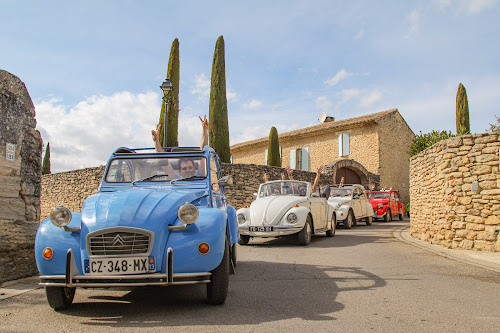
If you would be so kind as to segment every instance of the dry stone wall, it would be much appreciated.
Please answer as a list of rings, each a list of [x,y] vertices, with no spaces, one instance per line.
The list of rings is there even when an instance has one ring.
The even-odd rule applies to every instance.
[[[500,131],[486,134],[467,135],[448,139],[440,142],[413,157],[410,162],[411,227],[412,236],[431,243],[453,248],[493,251],[500,251],[500,238],[498,234],[500,230],[500,178],[499,167]]]
[[[46,175],[42,175],[41,210],[42,221],[50,214],[50,210],[56,206],[62,204],[76,212],[80,212],[84,202],[88,196],[97,192],[104,169],[104,165],[99,167],[83,169],[60,173]],[[234,185],[228,188],[227,192],[228,202],[237,209],[249,204],[254,200],[253,193],[257,192],[259,184],[263,182],[262,174],[267,173],[270,180],[274,180],[281,179],[281,173],[286,171],[282,168],[269,166],[246,164],[230,164],[222,163],[222,175],[233,175]],[[314,181],[316,174],[311,172],[299,171],[294,171],[293,175],[295,180],[302,180],[312,182]],[[330,177],[326,174],[321,176],[320,184],[327,184]]]
[[[36,124],[34,106],[23,82],[18,77],[0,69],[0,233],[0,283],[5,281],[33,275],[37,273],[34,255],[34,241],[40,214],[40,187],[42,142],[39,132],[35,130]]]

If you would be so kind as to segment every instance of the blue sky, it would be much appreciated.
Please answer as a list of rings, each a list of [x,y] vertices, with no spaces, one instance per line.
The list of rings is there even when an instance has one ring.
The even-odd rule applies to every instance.
[[[180,44],[180,107],[179,140],[181,145],[199,146],[201,129],[197,116],[208,114],[210,79],[215,42],[220,35],[224,35],[229,124],[231,144],[267,136],[272,125],[279,133],[316,124],[320,112],[342,119],[397,108],[415,133],[428,132],[434,129],[455,131],[455,96],[460,81],[466,87],[469,101],[471,132],[483,133],[500,113],[500,22],[500,0],[366,1],[210,1],[34,1],[0,0],[0,68],[15,74],[25,83],[36,108],[37,129],[41,132],[44,143],[50,142],[52,173],[104,164],[111,152],[118,146],[139,147],[152,146],[150,131],[158,121],[161,99],[159,86],[165,78],[172,41],[178,37]]]

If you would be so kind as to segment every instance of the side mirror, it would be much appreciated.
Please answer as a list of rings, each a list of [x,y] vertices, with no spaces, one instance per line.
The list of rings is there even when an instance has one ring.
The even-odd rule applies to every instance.
[[[253,193],[253,197],[257,197],[257,193]]]
[[[218,185],[221,187],[227,187],[233,185],[233,179],[231,175],[228,175],[223,177],[218,180]]]

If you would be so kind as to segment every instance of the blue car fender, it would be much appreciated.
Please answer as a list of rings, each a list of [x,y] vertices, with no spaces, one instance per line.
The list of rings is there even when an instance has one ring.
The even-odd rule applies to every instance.
[[[236,211],[234,207],[228,204],[227,209],[228,230],[229,232],[229,241],[230,245],[232,245],[239,242],[240,238],[239,233],[239,229],[237,220]]]

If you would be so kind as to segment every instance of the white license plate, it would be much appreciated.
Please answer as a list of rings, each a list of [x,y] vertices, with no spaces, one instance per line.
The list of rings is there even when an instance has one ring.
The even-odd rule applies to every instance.
[[[249,229],[249,231],[254,232],[269,232],[274,231],[274,227],[272,226],[250,226]]]
[[[116,258],[88,259],[84,259],[84,270],[86,275],[118,275],[133,274],[153,272],[156,270],[155,257],[152,256],[148,257],[138,257]]]

